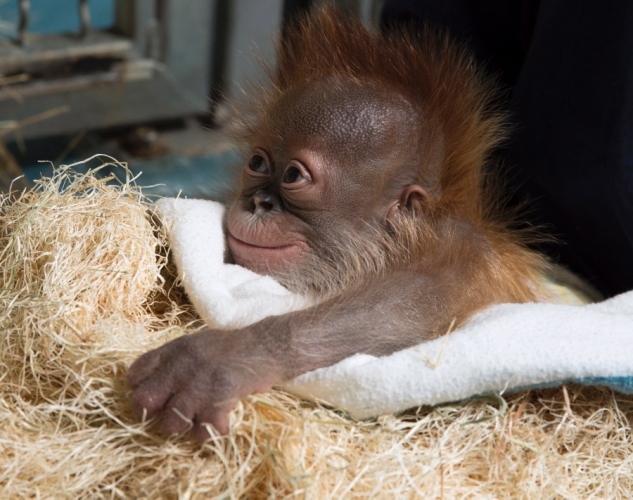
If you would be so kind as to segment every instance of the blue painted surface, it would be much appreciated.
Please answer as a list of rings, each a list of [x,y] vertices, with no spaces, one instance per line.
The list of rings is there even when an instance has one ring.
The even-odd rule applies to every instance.
[[[594,385],[605,386],[622,393],[629,394],[633,394],[633,376],[620,376],[618,377],[586,377],[576,380],[580,383],[586,385]]]
[[[235,154],[229,151],[216,154],[205,154],[197,156],[171,155],[146,161],[136,160],[130,162],[129,167],[134,175],[142,173],[137,181],[138,185],[154,187],[143,190],[148,194],[164,196],[175,196],[179,194],[191,197],[218,197],[229,184],[231,167],[235,162]],[[30,33],[49,34],[72,33],[78,32],[80,25],[77,0],[31,0],[31,10],[28,29]],[[111,28],[114,24],[115,0],[89,0],[92,29],[103,30]],[[19,13],[18,0],[0,0],[0,39],[15,37]],[[22,169],[29,180],[34,181],[42,175],[50,176],[53,170],[50,163],[37,163],[31,158]],[[66,158],[63,163],[68,164],[85,159],[97,151],[110,154],[116,158],[121,158],[121,153],[104,145],[79,152],[70,158]],[[28,148],[41,152],[35,158],[55,158],[58,153],[50,154],[42,145]],[[99,159],[87,164],[78,165],[75,170],[83,173],[102,164]],[[104,176],[114,173],[120,176],[125,174],[116,168],[106,168],[99,172]],[[65,143],[63,138],[56,151],[65,149]]]
[[[78,32],[80,26],[77,0],[31,0],[31,13],[29,19],[28,31],[32,33],[50,34]],[[112,27],[114,23],[114,0],[88,0],[91,19],[91,28],[99,30],[104,30]],[[15,36],[19,12],[17,0],[0,0],[0,38],[11,38]]]
[[[140,174],[135,184],[144,187],[143,192],[148,195],[169,196],[203,197],[207,198],[220,199],[229,186],[236,162],[237,154],[231,151],[215,154],[205,154],[198,156],[169,155],[156,159],[144,161],[134,161],[129,163],[128,167],[135,176]],[[53,168],[51,164],[46,162],[24,166],[23,170],[27,178],[32,182],[42,176],[52,176]],[[90,162],[73,167],[76,172],[84,173],[90,169],[95,169],[104,163],[105,159],[98,158]],[[107,176],[113,173],[122,180],[125,175],[124,171],[117,167],[108,167],[98,172],[102,176]],[[68,158],[62,162],[68,164],[88,158],[91,154],[86,154],[79,158]],[[107,148],[99,148],[102,153]]]

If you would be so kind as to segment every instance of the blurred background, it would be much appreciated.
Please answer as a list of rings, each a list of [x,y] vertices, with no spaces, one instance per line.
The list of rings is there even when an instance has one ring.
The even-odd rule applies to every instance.
[[[273,41],[296,16],[325,1],[358,16],[368,26],[379,22],[383,29],[411,22],[414,27],[426,22],[446,28],[451,36],[471,47],[477,60],[503,84],[499,103],[510,110],[512,136],[494,156],[507,178],[509,203],[521,207],[530,202],[524,227],[540,226],[560,242],[544,241],[539,248],[598,286],[608,297],[633,287],[633,266],[629,265],[633,239],[633,48],[633,0],[595,2],[519,0],[135,0],[0,0],[0,192],[6,192],[14,178],[25,175],[12,186],[20,190],[51,170],[51,165],[70,164],[101,152],[128,163],[141,186],[159,185],[147,194],[219,197],[234,172],[242,169],[222,132],[227,120],[226,96],[239,98],[245,83],[262,77],[260,60],[274,65]],[[98,159],[76,170],[99,166]]]
[[[239,96],[245,83],[262,77],[260,60],[273,62],[275,36],[298,15],[320,0],[0,0],[0,189],[6,192],[14,178],[25,175],[12,186],[18,189],[53,171],[51,164],[69,164],[102,152],[127,163],[134,173],[144,172],[137,182],[142,185],[157,185],[150,193],[173,196],[179,193],[195,197],[201,189],[209,196],[222,187],[235,164],[235,155],[222,133],[226,96]],[[383,0],[340,0],[334,3],[356,14],[369,24],[377,22]],[[77,171],[100,165],[100,160],[78,167]]]

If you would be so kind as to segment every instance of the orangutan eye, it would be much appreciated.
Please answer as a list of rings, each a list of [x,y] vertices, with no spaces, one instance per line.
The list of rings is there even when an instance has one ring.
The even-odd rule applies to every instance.
[[[248,165],[249,169],[256,173],[265,174],[269,174],[270,172],[268,165],[264,157],[258,154],[254,154],[251,158]]]
[[[292,184],[297,182],[303,179],[304,177],[301,171],[297,167],[291,166],[286,171],[283,178],[283,182],[287,184]]]

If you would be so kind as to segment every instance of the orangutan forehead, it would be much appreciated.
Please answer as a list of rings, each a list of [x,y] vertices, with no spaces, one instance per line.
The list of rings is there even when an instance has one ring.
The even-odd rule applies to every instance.
[[[354,82],[345,82],[326,80],[314,83],[303,89],[285,95],[277,104],[276,121],[280,136],[288,138],[302,137],[321,138],[331,147],[348,149],[353,145],[355,150],[382,148],[387,141],[395,141],[406,130],[410,132],[415,125],[415,112],[407,100],[395,92],[390,92],[371,85],[365,85]]]

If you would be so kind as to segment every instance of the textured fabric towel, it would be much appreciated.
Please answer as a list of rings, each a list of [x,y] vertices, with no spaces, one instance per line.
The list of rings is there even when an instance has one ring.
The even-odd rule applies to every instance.
[[[552,304],[506,304],[494,306],[476,315],[462,328],[443,337],[381,358],[359,354],[330,367],[307,373],[285,384],[283,388],[304,398],[320,400],[347,411],[355,418],[364,418],[403,410],[420,405],[431,405],[463,399],[471,396],[527,387],[556,385],[571,381],[589,384],[607,385],[619,391],[633,393],[633,291],[603,302],[584,306]],[[162,199],[157,204],[158,211],[168,230],[170,244],[185,288],[197,311],[210,327],[226,329],[241,327],[258,321],[264,317],[298,310],[312,305],[308,299],[291,293],[270,277],[263,277],[241,267],[223,262],[225,247],[222,225],[223,207],[216,202],[184,199]]]

